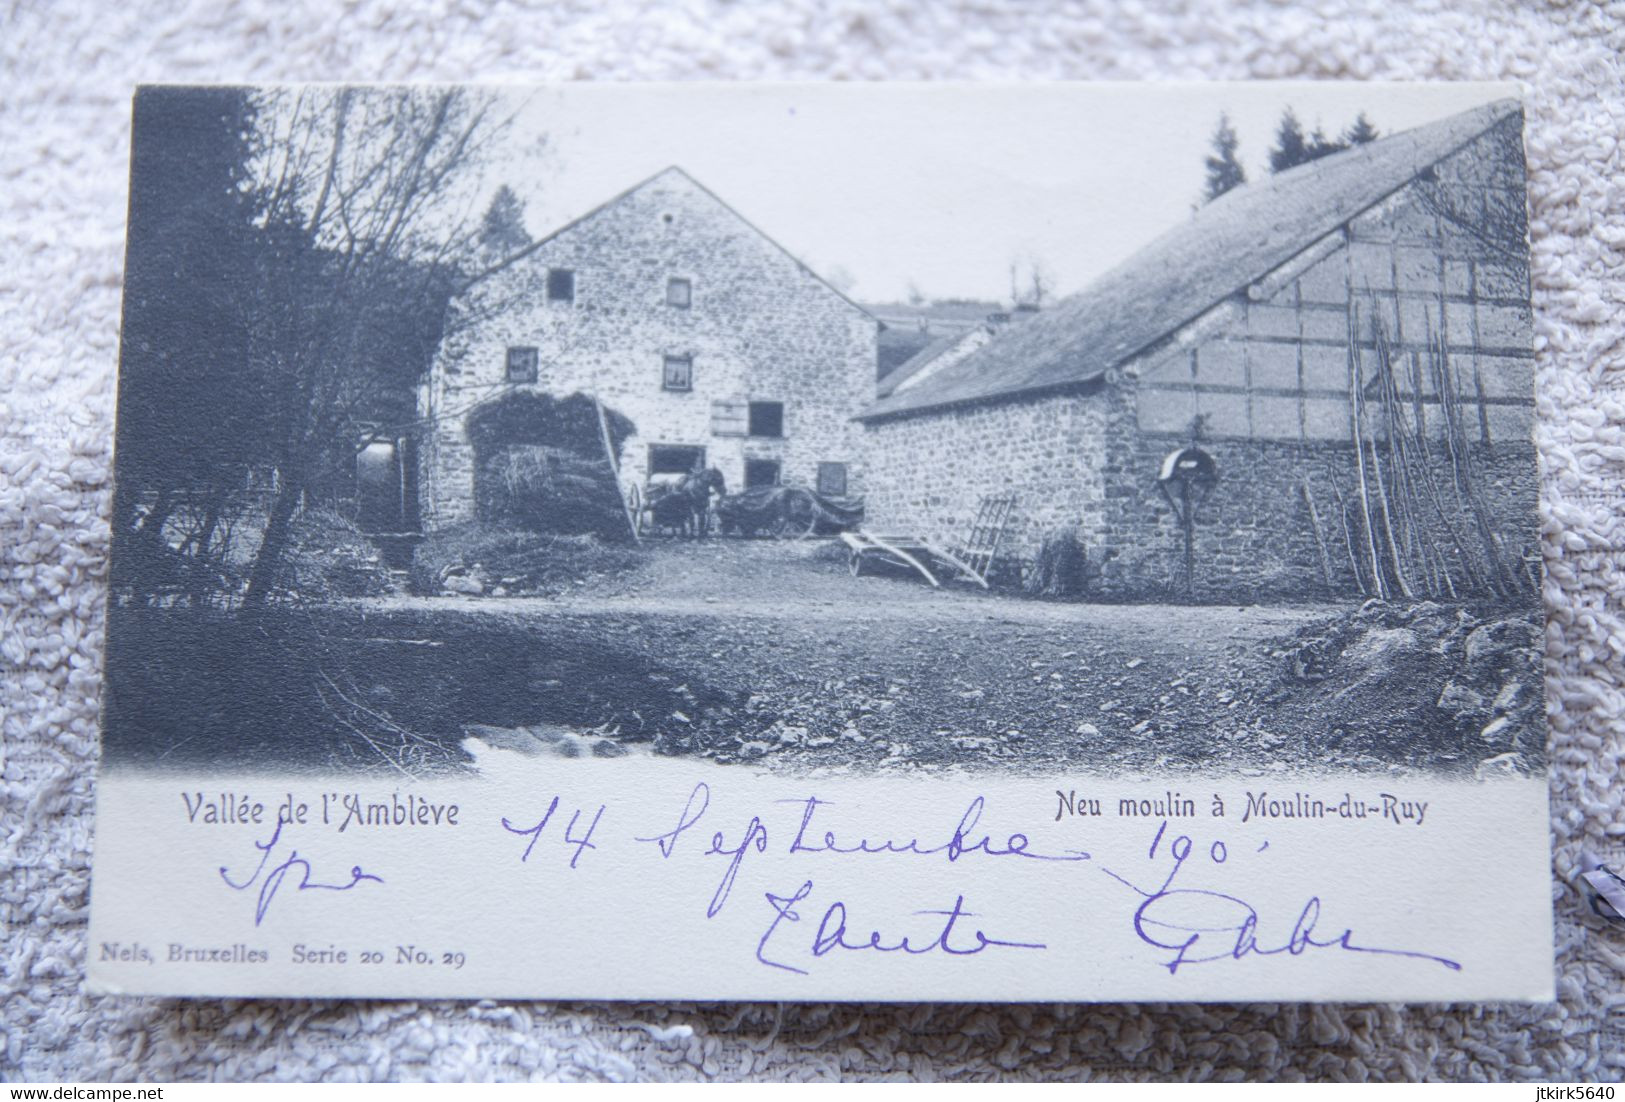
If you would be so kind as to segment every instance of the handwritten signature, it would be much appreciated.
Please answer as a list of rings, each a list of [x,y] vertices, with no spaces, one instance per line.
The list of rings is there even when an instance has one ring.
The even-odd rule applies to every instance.
[[[850,940],[848,905],[840,899],[830,903],[825,910],[809,946],[812,957],[819,958],[836,951],[853,952],[872,951],[884,954],[901,953],[909,956],[938,953],[954,957],[972,956],[992,948],[1045,949],[1047,945],[991,937],[979,928],[959,939],[955,938],[955,927],[960,919],[978,917],[965,909],[964,895],[959,893],[950,909],[915,911],[914,917],[943,918],[940,927],[928,941],[871,930],[867,936],[856,934]],[[803,918],[794,908],[813,893],[814,882],[808,879],[788,898],[765,892],[765,898],[775,914],[758,943],[755,956],[760,964],[805,976],[807,970],[769,958],[766,954],[769,942],[784,922],[799,923]]]
[[[1161,965],[1174,975],[1184,966],[1227,960],[1242,961],[1250,957],[1301,956],[1312,950],[1328,950],[1408,958],[1438,964],[1452,971],[1462,971],[1460,962],[1422,951],[1357,944],[1352,928],[1330,936],[1317,932],[1323,904],[1319,896],[1308,897],[1284,941],[1262,944],[1259,931],[1260,914],[1251,904],[1227,892],[1174,886],[1196,849],[1188,835],[1178,835],[1166,849],[1173,864],[1159,886],[1148,890],[1103,866],[1102,871],[1144,898],[1133,914],[1133,931],[1143,943],[1174,954]],[[1223,865],[1230,856],[1223,842],[1213,842],[1207,856],[1213,865]],[[1148,852],[1148,859],[1156,860],[1169,824],[1162,822]]]
[[[262,853],[253,874],[240,882],[234,880],[225,866],[219,868],[219,876],[231,889],[242,892],[257,888],[255,899],[254,922],[257,927],[263,922],[273,900],[286,883],[294,892],[313,891],[350,891],[364,882],[384,883],[381,877],[365,872],[358,864],[350,869],[350,881],[343,883],[322,883],[312,879],[312,864],[290,848],[280,862],[272,865],[274,855],[287,820],[279,818],[271,837],[267,841],[253,843]]]

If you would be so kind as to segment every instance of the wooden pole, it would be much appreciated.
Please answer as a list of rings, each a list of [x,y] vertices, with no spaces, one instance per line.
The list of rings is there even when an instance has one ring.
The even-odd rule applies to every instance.
[[[594,395],[594,402],[599,424],[601,436],[616,493],[627,521],[634,543],[641,545],[641,539],[636,518],[633,514],[619,483],[619,466],[614,450],[606,412],[600,400]]]
[[[1355,453],[1362,521],[1365,529],[1365,539],[1375,596],[1382,600],[1387,598],[1387,588],[1377,548],[1367,477],[1362,427],[1363,409],[1362,378],[1357,344],[1358,320],[1358,309],[1352,307],[1348,328],[1349,389],[1350,393],[1352,441]]]
[[[1307,480],[1300,480],[1299,487],[1309,512],[1312,531],[1318,551],[1323,577],[1328,593],[1333,592],[1334,584],[1329,553],[1321,532],[1318,512]]]
[[[1185,551],[1185,573],[1187,600],[1194,600],[1194,513],[1191,496],[1189,479],[1181,478],[1181,499],[1183,519]]]

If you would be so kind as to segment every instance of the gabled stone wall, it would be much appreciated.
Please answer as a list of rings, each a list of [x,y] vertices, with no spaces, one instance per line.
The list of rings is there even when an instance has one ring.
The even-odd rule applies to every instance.
[[[622,484],[646,482],[651,445],[704,447],[707,464],[721,469],[731,490],[742,487],[747,459],[777,460],[783,482],[813,486],[819,463],[847,463],[849,492],[863,492],[857,426],[850,420],[873,393],[877,323],[679,170],[669,170],[567,227],[455,306],[452,329],[420,398],[427,429],[421,482],[426,527],[440,526],[472,516],[475,455],[466,432],[467,416],[477,407],[514,390],[535,389],[560,397],[578,392],[594,396],[637,426],[618,455]],[[752,401],[783,403],[783,437],[746,436],[745,412]],[[507,382],[507,351],[512,347],[537,349],[535,383]],[[690,390],[671,390],[662,384],[666,356],[688,357],[693,365]],[[574,272],[573,301],[550,301],[546,285],[550,269]],[[670,279],[688,280],[691,300],[686,308],[666,301]]]

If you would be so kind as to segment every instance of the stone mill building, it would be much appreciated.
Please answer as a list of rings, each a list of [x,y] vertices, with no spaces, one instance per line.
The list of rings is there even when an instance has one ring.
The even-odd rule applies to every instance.
[[[425,529],[473,517],[481,463],[470,424],[520,394],[585,395],[633,425],[616,456],[622,486],[679,476],[699,465],[720,469],[731,491],[755,484],[794,483],[840,495],[864,492],[857,460],[862,429],[853,418],[873,396],[879,323],[681,169],[663,171],[535,243],[452,308],[453,325],[419,392],[418,495]]]
[[[880,396],[863,410],[868,525],[879,532],[917,532],[951,540],[966,530],[987,495],[1014,493],[1018,501],[1004,548],[1013,561],[1031,563],[1046,537],[1069,527],[1087,550],[1093,593],[1103,596],[1285,601],[1381,590],[1463,596],[1528,585],[1536,547],[1532,349],[1520,108],[1506,100],[1310,162],[1227,192],[1079,293],[1005,330],[918,382]],[[1169,456],[1191,446],[1218,472],[1192,499],[1189,527],[1167,479]]]

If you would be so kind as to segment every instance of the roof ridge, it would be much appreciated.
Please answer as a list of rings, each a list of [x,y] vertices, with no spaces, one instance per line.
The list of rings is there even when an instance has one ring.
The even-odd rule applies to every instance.
[[[1150,240],[1138,250],[1019,329],[1012,329],[918,387],[876,400],[860,419],[1025,393],[1090,380],[1145,349],[1403,188],[1424,168],[1451,157],[1523,109],[1517,98],[1502,98],[1301,165],[1232,190]],[[1123,323],[1120,316],[1149,301],[1159,306]],[[1292,206],[1307,207],[1294,225]],[[1315,181],[1323,182],[1322,195],[1313,194]]]

